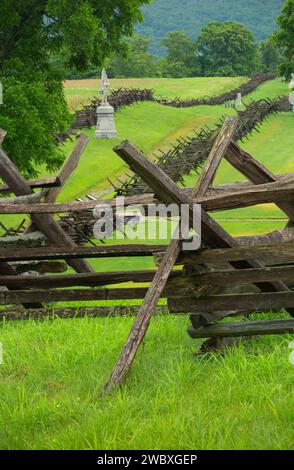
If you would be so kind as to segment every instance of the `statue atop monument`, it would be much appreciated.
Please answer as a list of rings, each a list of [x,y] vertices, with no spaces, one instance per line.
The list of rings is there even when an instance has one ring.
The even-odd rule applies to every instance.
[[[107,74],[105,69],[102,70],[101,79],[101,83],[102,101],[101,105],[107,105],[108,103],[108,97],[110,85]]]
[[[238,93],[237,96],[237,98],[235,102],[235,106],[241,107],[243,104],[242,98],[242,94],[240,93]]]

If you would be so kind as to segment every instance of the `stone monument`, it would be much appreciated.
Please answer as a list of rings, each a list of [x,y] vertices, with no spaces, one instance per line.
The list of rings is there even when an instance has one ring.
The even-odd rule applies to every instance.
[[[117,135],[114,118],[114,108],[108,104],[108,97],[110,85],[108,79],[105,69],[103,68],[101,78],[101,86],[102,100],[100,106],[97,107],[97,125],[95,135],[96,139],[111,139],[116,137]]]
[[[237,98],[235,102],[235,106],[242,106],[243,104],[242,99],[242,95],[243,94],[239,93],[237,94]]]

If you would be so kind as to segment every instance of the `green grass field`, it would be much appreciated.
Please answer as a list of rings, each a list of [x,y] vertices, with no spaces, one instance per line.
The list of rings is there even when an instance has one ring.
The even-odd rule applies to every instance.
[[[276,79],[271,81],[266,82],[259,87],[252,93],[243,98],[244,102],[248,103],[252,100],[256,101],[262,99],[266,98],[273,99],[279,96],[285,95],[289,93],[289,89],[286,83],[280,79]]]
[[[57,320],[17,322],[2,322],[0,326],[0,340],[3,346],[3,363],[0,367],[0,449],[7,449],[225,449],[294,449],[293,413],[294,397],[294,367],[289,361],[291,336],[256,338],[235,347],[225,355],[216,354],[200,358],[194,354],[201,344],[188,336],[186,330],[190,323],[187,317],[155,318],[152,321],[144,346],[139,352],[125,387],[109,396],[102,394],[103,387],[123,345],[133,320],[125,318]],[[222,114],[234,112],[223,107],[201,107],[179,110],[160,106],[153,103],[143,103],[121,110],[116,116],[119,137],[113,141],[96,141],[93,136],[94,130],[86,131],[92,137],[77,170],[62,192],[60,200],[66,201],[93,191],[102,191],[108,188],[107,178],[123,177],[125,167],[112,151],[113,145],[127,138],[143,149],[148,156],[158,148],[166,148],[181,135],[186,135],[205,124],[213,126]],[[262,127],[260,133],[255,133],[241,145],[277,173],[294,171],[294,114],[283,113],[269,118]],[[220,213],[216,217],[233,235],[262,233],[283,227],[286,221],[269,219],[284,217],[272,204],[258,207]],[[120,260],[95,261],[97,271],[153,268],[152,259],[144,263],[139,259],[127,258]],[[161,81],[156,91],[165,95],[196,96],[187,92],[188,80]],[[286,85],[276,80],[265,84],[248,98],[274,97],[288,92]],[[223,161],[217,176],[216,183],[234,182],[243,178]],[[187,186],[195,184],[196,175],[190,175],[185,182]],[[73,144],[67,143],[65,149],[67,154],[71,149]],[[224,80],[219,80],[219,87],[226,86]]]
[[[164,78],[138,79],[118,79],[110,80],[111,88],[116,89],[123,87],[134,88],[148,88],[155,90],[155,96],[168,98],[181,97],[182,99],[191,98],[202,98],[216,96],[236,88],[249,79],[245,77],[216,77],[202,78],[196,78],[168,79]],[[65,82],[65,89],[67,99],[71,108],[76,109],[80,109],[80,104],[88,103],[90,97],[99,95],[99,82],[95,79],[87,80],[72,80]]]
[[[105,190],[109,185],[106,179],[124,175],[125,169],[124,164],[114,153],[112,149],[116,144],[127,138],[145,152],[148,157],[152,152],[159,148],[166,150],[180,136],[185,136],[191,134],[193,129],[198,130],[205,125],[212,127],[217,123],[220,117],[225,114],[234,114],[234,111],[224,106],[202,106],[180,109],[165,107],[155,103],[140,103],[116,112],[116,123],[119,137],[110,141],[99,141],[94,138],[94,130],[85,132],[91,137],[91,141],[84,153],[79,167],[61,195],[61,200],[69,200],[91,191],[96,192]],[[193,79],[158,79],[161,85],[162,94],[168,94],[168,90],[183,87],[183,97],[187,91],[187,82],[197,83],[197,89],[206,92],[208,96],[212,96],[216,93],[205,86],[205,79],[216,87],[216,80],[197,78]],[[269,97],[273,98],[288,93],[287,85],[279,80],[273,80],[262,85],[253,93],[243,99],[248,102],[252,99],[259,99]],[[265,141],[272,133],[271,126],[284,130],[283,136],[287,134],[287,130],[279,117],[274,117],[271,125],[265,133]],[[224,180],[234,177],[236,172],[224,171],[219,172]],[[229,89],[233,87],[231,80],[242,80],[240,79],[224,78]],[[65,153],[69,153],[74,144],[68,143],[65,147]],[[88,80],[84,80],[83,87],[88,91],[87,84]],[[192,96],[200,96],[195,89]],[[291,139],[291,133],[288,133],[287,142]],[[256,145],[264,145],[259,140]],[[285,151],[287,153],[288,146],[284,145]],[[274,148],[271,143],[267,148]],[[140,86],[137,82],[132,86]],[[76,88],[78,94],[81,88]],[[285,155],[285,162],[289,160]],[[254,142],[255,138],[248,140]],[[129,81],[133,84],[133,80]]]
[[[227,111],[224,106],[211,107],[207,106],[202,106],[195,108],[187,108],[179,109],[162,106],[156,103],[149,102],[136,104],[117,112],[116,117],[116,122],[118,134],[117,138],[112,140],[98,140],[94,138],[94,129],[84,132],[92,138],[83,155],[78,169],[62,192],[61,199],[69,200],[91,191],[96,192],[102,191],[109,187],[109,183],[106,178],[114,179],[123,175],[126,171],[125,163],[112,151],[114,146],[127,138],[146,153],[150,157],[152,152],[159,148],[166,150],[179,136],[189,134],[195,129],[199,129],[205,124],[213,127],[223,113]],[[66,153],[73,147],[73,143],[67,143]],[[229,110],[229,114],[235,111]]]

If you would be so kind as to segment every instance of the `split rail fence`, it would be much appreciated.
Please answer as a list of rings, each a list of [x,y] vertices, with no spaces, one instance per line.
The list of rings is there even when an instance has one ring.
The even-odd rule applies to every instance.
[[[0,243],[0,314],[9,318],[18,318],[25,316],[19,313],[18,306],[22,305],[22,311],[37,317],[45,314],[47,304],[79,302],[142,300],[141,306],[98,307],[89,305],[90,315],[119,315],[132,314],[136,317],[128,338],[106,386],[107,391],[123,381],[145,336],[152,316],[156,313],[191,315],[189,333],[192,338],[209,338],[207,346],[218,347],[225,338],[288,333],[294,332],[294,268],[294,174],[276,175],[237,145],[234,140],[238,123],[237,118],[227,118],[215,141],[194,188],[182,189],[158,166],[146,158],[142,152],[127,140],[114,149],[134,173],[141,178],[153,192],[125,198],[125,204],[164,204],[188,205],[191,227],[194,219],[195,203],[201,204],[202,246],[198,251],[183,251],[183,240],[174,239],[167,245],[102,245],[78,246],[55,216],[59,214],[88,214],[100,202],[115,208],[116,199],[90,200],[85,202],[57,203],[56,199],[64,184],[75,169],[89,139],[81,133],[78,137],[76,147],[56,178],[26,181],[4,151],[0,147],[0,175],[4,183],[0,188],[5,197],[0,199],[0,214],[21,214],[30,216],[30,225],[23,226],[22,234],[14,235],[5,233]],[[217,211],[253,206],[262,203],[274,203],[285,213],[289,221],[286,229],[261,236],[234,238],[213,219],[212,214]],[[158,268],[151,270],[111,272],[94,272],[90,259],[121,258],[125,257],[154,257]],[[223,186],[214,186],[213,181],[223,157],[248,180],[247,181]],[[273,312],[273,320],[251,321],[250,313],[257,312]],[[75,309],[68,306],[55,310],[63,317],[71,316]],[[167,307],[157,307],[161,298],[167,299]],[[219,321],[236,316],[242,319],[234,322]],[[133,287],[122,287],[123,283],[133,283]],[[67,274],[68,266],[74,270],[74,274]],[[284,311],[284,318],[279,314]]]

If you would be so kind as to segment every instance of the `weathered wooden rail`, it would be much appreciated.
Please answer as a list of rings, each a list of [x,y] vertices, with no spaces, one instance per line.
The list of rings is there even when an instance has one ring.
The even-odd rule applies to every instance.
[[[271,334],[293,333],[294,320],[289,318],[263,321],[250,321],[249,313],[264,311],[273,313],[285,311],[294,318],[294,230],[291,223],[294,219],[294,174],[275,175],[237,145],[234,141],[238,127],[237,118],[227,118],[220,132],[216,135],[206,162],[194,188],[182,189],[158,166],[146,158],[142,152],[127,141],[113,149],[152,192],[126,197],[123,205],[139,204],[143,206],[174,203],[180,208],[183,203],[189,208],[190,227],[193,223],[196,203],[201,205],[202,246],[198,251],[183,250],[184,239],[173,239],[166,245],[141,244],[78,246],[56,221],[56,214],[87,216],[92,224],[96,220],[91,214],[97,204],[107,205],[116,210],[117,199],[90,200],[86,202],[56,203],[56,198],[67,179],[74,170],[87,143],[87,139],[81,135],[73,152],[57,177],[28,182],[23,179],[6,154],[0,148],[0,175],[6,184],[1,186],[3,194],[14,193],[14,197],[0,198],[0,214],[28,214],[32,223],[18,238],[7,235],[0,242],[0,318],[24,318],[32,317],[45,318],[48,303],[57,307],[59,317],[68,318],[74,316],[74,307],[70,307],[70,302],[88,302],[90,316],[123,315],[137,315],[130,334],[106,386],[107,390],[122,383],[134,360],[138,349],[144,339],[153,314],[160,312],[178,315],[190,314],[192,325],[188,332],[192,338],[214,338],[218,343],[222,338]],[[232,238],[212,217],[211,212],[253,206],[262,203],[275,203],[290,221],[286,229],[261,236]],[[126,257],[153,257],[158,269],[134,271],[94,272],[90,259],[121,258],[122,267]],[[217,187],[212,184],[222,159],[226,158],[248,181]],[[243,321],[219,323],[223,318],[240,316]],[[124,301],[143,300],[141,306],[123,306]],[[158,307],[158,299],[166,299],[167,306]],[[121,304],[117,307],[103,305],[115,300]],[[64,313],[58,302],[67,302]],[[78,317],[87,312],[84,307],[79,312]],[[75,273],[67,272],[68,265],[74,269]]]

